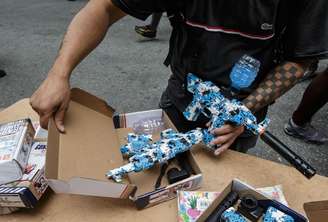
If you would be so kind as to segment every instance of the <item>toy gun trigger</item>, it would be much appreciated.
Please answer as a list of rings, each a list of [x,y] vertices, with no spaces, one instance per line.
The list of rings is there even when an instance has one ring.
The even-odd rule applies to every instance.
[[[210,118],[211,118],[212,115],[210,110],[206,107],[205,107],[202,112],[205,117]]]

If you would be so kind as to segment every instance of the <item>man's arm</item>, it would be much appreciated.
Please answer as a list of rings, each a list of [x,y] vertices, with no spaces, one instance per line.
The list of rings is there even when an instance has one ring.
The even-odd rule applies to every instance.
[[[101,42],[110,26],[125,15],[121,10],[112,4],[111,0],[90,0],[87,4],[74,18],[69,26],[66,34],[62,43],[57,57],[46,79],[32,96],[30,102],[32,107],[40,115],[40,123],[43,128],[47,128],[49,118],[54,117],[56,125],[60,132],[64,132],[64,126],[63,122],[65,113],[69,103],[70,97],[70,93],[69,78],[74,68]]]
[[[306,69],[311,63],[311,61],[297,62],[292,62],[286,61],[278,66],[268,74],[268,75],[260,84],[257,89],[252,92],[248,97],[244,99],[243,103],[253,112],[255,112],[266,106],[270,104],[285,93],[290,89],[297,83],[300,78],[302,78]]]
[[[74,18],[69,26],[66,34],[62,43],[56,60],[54,66],[65,66],[65,74],[69,75],[72,71],[81,61],[84,58],[95,48],[96,48],[105,36],[107,31],[110,26],[125,15],[123,12],[112,4],[111,0],[91,0]]]

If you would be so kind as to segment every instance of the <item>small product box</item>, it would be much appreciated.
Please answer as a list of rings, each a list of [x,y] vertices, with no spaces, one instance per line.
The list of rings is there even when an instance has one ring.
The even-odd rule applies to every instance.
[[[55,127],[53,121],[50,122],[48,134],[48,146],[46,158],[46,177],[49,182],[49,186],[57,193],[63,193],[94,196],[115,198],[120,199],[129,199],[133,201],[138,209],[149,207],[176,197],[178,190],[193,190],[199,188],[202,180],[202,174],[190,151],[185,153],[186,156],[193,172],[188,178],[169,184],[165,175],[159,180],[161,172],[161,166],[156,166],[143,172],[135,173],[130,173],[121,184],[108,179],[105,175],[109,170],[125,165],[126,161],[121,154],[120,146],[127,143],[126,138],[128,133],[134,132],[132,128],[140,123],[143,119],[161,120],[163,129],[171,128],[175,128],[165,113],[161,110],[155,110],[121,115],[115,117],[113,109],[102,100],[86,92],[79,89],[72,89],[70,105],[65,117],[65,134],[60,134]],[[153,138],[155,142],[159,137],[159,133],[153,130]],[[173,160],[169,167],[177,166]]]
[[[32,144],[35,132],[30,119],[23,119],[17,121],[5,123],[0,125],[0,185],[3,184],[21,179],[23,175],[23,172],[27,164],[28,159]]]
[[[34,208],[39,200],[46,190],[48,186],[47,180],[44,175],[45,157],[46,149],[47,145],[46,142],[34,142],[29,156],[28,163],[25,169],[25,172],[20,180],[6,184],[0,186],[0,207],[11,207],[30,208]]]
[[[201,222],[204,221],[208,222],[221,221],[230,222],[228,221],[244,222],[251,221],[296,222],[305,222],[309,221],[305,217],[291,209],[285,205],[256,190],[256,189],[244,183],[237,179],[234,179],[221,193],[200,216],[197,221]]]

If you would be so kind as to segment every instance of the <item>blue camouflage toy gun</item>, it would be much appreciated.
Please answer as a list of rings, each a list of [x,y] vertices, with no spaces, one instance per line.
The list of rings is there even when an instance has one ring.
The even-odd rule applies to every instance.
[[[210,81],[203,81],[193,74],[188,74],[187,78],[188,84],[188,91],[193,94],[193,100],[184,113],[184,115],[188,120],[195,121],[201,112],[212,120],[208,131],[204,130],[204,143],[209,144],[215,137],[209,132],[213,129],[221,127],[226,123],[231,123],[237,125],[243,125],[247,129],[256,135],[260,135],[261,139],[284,158],[300,172],[309,179],[313,177],[316,173],[316,170],[308,163],[288,147],[281,141],[269,132],[265,130],[268,125],[269,121],[267,118],[258,124],[256,118],[248,108],[241,102],[235,99],[230,100],[224,97],[219,88]],[[207,146],[213,150],[217,147],[211,146]]]
[[[230,123],[236,125],[243,125],[247,129],[256,135],[262,134],[265,130],[270,120],[266,119],[260,123],[257,123],[257,119],[252,113],[244,104],[239,101],[235,99],[230,100],[224,97],[220,89],[213,83],[209,81],[203,81],[196,76],[190,73],[187,77],[188,86],[187,87],[188,91],[193,94],[193,100],[183,113],[186,118],[191,121],[196,121],[198,117],[201,113],[210,119],[210,126],[207,132],[205,132],[204,139],[205,144],[209,144],[215,137],[209,132],[215,128],[219,128],[226,123]],[[210,148],[215,149],[213,146],[209,146]]]
[[[111,178],[117,182],[121,182],[123,176],[128,173],[133,172],[139,172],[150,168],[156,165],[154,164],[167,162],[168,160],[174,158],[178,154],[184,152],[188,150],[194,145],[200,143],[203,139],[203,130],[199,128],[185,133],[179,133],[171,129],[168,129],[161,132],[161,139],[153,143],[150,135],[137,135],[132,133],[128,135],[128,144],[121,147],[122,154],[129,157],[129,163],[121,167],[111,170],[106,174],[107,178]]]
[[[161,132],[161,139],[153,143],[150,135],[144,135],[128,134],[128,144],[121,147],[122,154],[129,157],[129,163],[121,167],[111,170],[107,173],[107,177],[119,182],[122,180],[123,175],[132,172],[139,172],[150,168],[157,163],[163,163],[173,158],[178,154],[187,151],[194,145],[203,142],[208,145],[214,138],[210,130],[221,126],[228,121],[238,125],[243,125],[256,134],[263,132],[269,121],[267,120],[257,125],[256,118],[243,104],[236,100],[228,100],[220,93],[220,89],[211,82],[205,82],[190,73],[188,76],[188,88],[190,92],[194,93],[194,100],[188,107],[184,114],[188,120],[196,120],[201,112],[211,118],[211,127],[208,129],[202,129],[198,128],[185,133],[178,133],[171,129],[166,130]],[[209,109],[210,115],[205,112],[205,109]]]

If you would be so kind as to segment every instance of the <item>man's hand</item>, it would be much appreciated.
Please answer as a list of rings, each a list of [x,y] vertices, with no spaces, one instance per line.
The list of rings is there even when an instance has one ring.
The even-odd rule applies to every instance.
[[[51,70],[47,78],[32,96],[30,100],[30,103],[33,109],[39,114],[40,118],[40,124],[42,128],[47,129],[48,125],[49,119],[53,117],[55,121],[56,126],[59,131],[63,133],[65,132],[64,123],[64,116],[69,104],[70,98],[70,87],[68,78],[58,74],[53,70]]]
[[[210,132],[216,137],[211,143],[212,145],[216,145],[219,147],[215,150],[214,154],[217,156],[219,155],[230,147],[238,136],[244,132],[244,126],[234,126],[227,124],[226,124],[222,126],[222,127],[214,129],[214,130]]]

